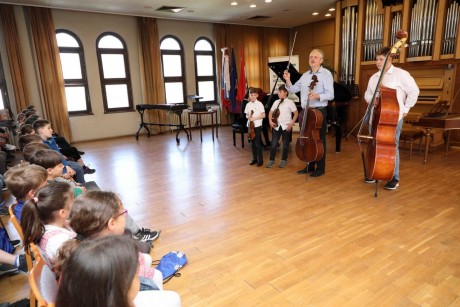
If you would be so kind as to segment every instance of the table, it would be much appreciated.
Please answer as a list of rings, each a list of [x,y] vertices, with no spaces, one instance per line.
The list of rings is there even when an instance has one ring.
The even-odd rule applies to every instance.
[[[448,148],[449,150],[450,138],[451,130],[456,129],[460,129],[460,114],[450,114],[445,116],[433,117],[422,117],[416,122],[411,125],[424,127],[426,130],[425,151],[424,162],[425,164],[427,162],[427,158],[430,140],[430,136],[432,128],[440,128],[448,131],[445,149],[445,156],[447,156]]]
[[[188,121],[190,136],[190,140],[192,140],[191,119],[191,115],[195,115],[197,120],[196,125],[198,125],[200,129],[200,137],[202,143],[202,126],[203,128],[202,121],[202,116],[205,115],[210,115],[211,117],[212,138],[214,142],[214,125],[216,128],[216,136],[218,139],[218,125],[217,114],[217,110],[209,110],[207,111],[189,111],[188,114]],[[215,118],[215,125],[214,122],[214,116]]]

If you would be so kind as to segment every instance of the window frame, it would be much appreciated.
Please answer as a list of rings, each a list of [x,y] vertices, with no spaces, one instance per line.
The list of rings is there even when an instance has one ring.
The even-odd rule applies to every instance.
[[[99,74],[100,78],[102,95],[103,96],[104,114],[111,113],[129,112],[134,111],[133,102],[132,87],[130,73],[128,51],[126,43],[122,37],[118,34],[114,32],[107,31],[99,35],[96,40],[96,50],[98,61]],[[119,54],[123,55],[125,70],[125,78],[112,78],[108,79],[104,78],[102,59],[102,54]],[[109,108],[107,100],[106,85],[121,85],[124,84],[127,86],[128,96],[128,101],[129,105],[127,107],[113,108]],[[117,38],[121,43],[124,49],[112,48],[99,48],[98,46],[101,39],[109,35]]]
[[[82,77],[82,79],[64,79],[64,87],[70,87],[83,86],[85,90],[86,102],[86,110],[76,111],[68,111],[69,116],[93,115],[90,96],[89,91],[89,86],[87,76],[86,65],[85,61],[83,44],[77,35],[71,31],[64,29],[58,29],[54,32],[57,34],[62,33],[69,35],[77,41],[79,47],[58,47],[60,53],[75,53],[79,55]]]
[[[10,102],[8,92],[7,84],[4,72],[3,63],[3,61],[0,53],[0,87],[2,95],[4,109],[8,109],[10,114],[12,114]]]
[[[162,70],[164,84],[165,100],[166,100],[166,93],[166,83],[182,82],[183,94],[183,99],[182,103],[187,103],[186,96],[187,96],[186,89],[186,76],[185,63],[184,48],[181,41],[175,36],[171,35],[165,35],[160,41],[160,51]],[[181,65],[182,77],[165,77],[164,72],[164,68],[163,55],[179,55],[181,59]],[[174,39],[178,44],[180,46],[180,50],[175,50],[161,49],[161,45],[164,40],[170,38]],[[168,103],[167,101],[164,103]]]
[[[194,55],[195,75],[195,79],[196,93],[199,97],[199,82],[208,81],[213,81],[214,85],[214,100],[210,101],[204,101],[205,103],[210,104],[218,104],[217,97],[217,79],[216,62],[215,47],[211,40],[205,37],[200,37],[196,39],[196,40],[193,46]],[[197,56],[201,55],[212,56],[213,70],[213,76],[198,76],[197,57]],[[195,47],[200,40],[205,40],[210,44],[212,51],[206,51],[196,50]]]

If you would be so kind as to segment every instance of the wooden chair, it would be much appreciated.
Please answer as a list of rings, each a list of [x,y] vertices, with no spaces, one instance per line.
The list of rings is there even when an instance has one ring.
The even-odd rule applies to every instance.
[[[29,281],[31,290],[34,294],[36,298],[38,307],[54,306],[55,301],[58,289],[58,284],[54,274],[50,267],[42,257],[37,257],[35,265],[30,272]],[[37,250],[37,256],[39,253]]]
[[[18,233],[22,242],[24,242],[24,236],[19,222],[14,213],[14,209],[17,204],[14,204],[9,207],[10,220]],[[33,262],[31,254],[30,246],[24,246],[24,249],[26,260],[28,270],[30,273],[33,267]],[[31,288],[30,295],[30,306],[35,306],[36,302],[36,298],[34,293]]]

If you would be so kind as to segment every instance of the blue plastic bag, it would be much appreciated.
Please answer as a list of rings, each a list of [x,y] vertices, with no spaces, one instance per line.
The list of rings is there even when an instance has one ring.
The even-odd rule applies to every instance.
[[[163,283],[165,283],[175,276],[179,277],[181,273],[177,273],[180,269],[188,263],[187,257],[184,252],[178,251],[171,251],[162,257],[156,269],[162,272],[163,278]]]

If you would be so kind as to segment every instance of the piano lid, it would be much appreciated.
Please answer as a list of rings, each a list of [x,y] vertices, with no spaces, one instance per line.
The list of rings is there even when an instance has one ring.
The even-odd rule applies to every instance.
[[[334,82],[334,100],[332,101],[339,102],[348,102],[352,100],[352,95],[349,89],[343,83]],[[283,77],[284,72],[286,69],[289,61],[282,61],[276,62],[268,63],[269,68],[271,68],[282,81],[285,82],[285,80]],[[288,70],[291,76],[291,81],[293,85],[296,82],[301,78],[302,74],[298,72],[296,68],[290,63]]]

